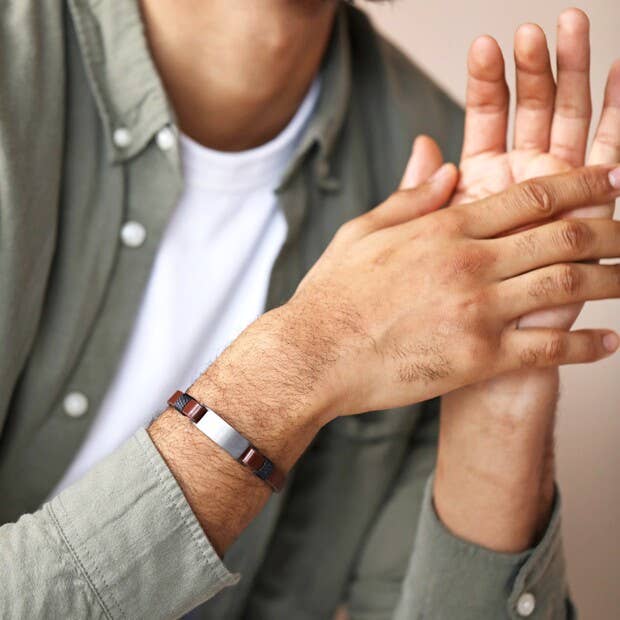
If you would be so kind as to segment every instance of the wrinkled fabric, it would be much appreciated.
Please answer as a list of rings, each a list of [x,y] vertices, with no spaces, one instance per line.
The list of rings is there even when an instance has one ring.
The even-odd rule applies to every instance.
[[[536,597],[535,619],[573,618],[566,587],[558,501],[546,534],[536,549],[517,555],[494,554],[452,536],[436,518],[429,489],[437,446],[437,402],[334,420],[322,430],[295,468],[285,492],[273,498],[220,561],[173,477],[144,430],[48,504],[44,502],[75,454],[111,381],[128,338],[160,238],[184,185],[177,148],[161,151],[154,140],[159,129],[176,125],[174,115],[150,56],[136,0],[67,0],[63,2],[18,1],[5,4],[0,26],[0,474],[0,616],[8,618],[174,618],[186,614],[197,619],[331,618],[337,606],[346,601],[353,619],[516,618],[517,599],[525,590]],[[439,141],[447,160],[457,161],[463,126],[462,110],[396,49],[376,34],[361,12],[342,5],[322,69],[323,90],[315,114],[279,188],[278,199],[287,221],[288,236],[272,270],[267,307],[284,304],[342,223],[378,204],[396,188],[415,136],[424,132]],[[148,235],[140,248],[124,247],[118,235],[126,220],[142,222]],[[65,415],[62,398],[75,390],[88,397],[88,412],[79,418]],[[132,140],[124,147],[115,146],[114,131],[127,128]]]

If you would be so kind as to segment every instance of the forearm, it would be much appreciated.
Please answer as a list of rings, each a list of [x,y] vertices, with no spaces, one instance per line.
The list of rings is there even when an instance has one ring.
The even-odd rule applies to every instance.
[[[33,515],[25,515],[16,523],[0,527],[0,555],[10,569],[0,583],[0,617],[83,616],[177,618],[238,580],[218,559],[262,507],[270,492],[267,485],[234,460],[176,411],[167,410],[149,428],[150,439],[143,430]],[[189,390],[197,398],[215,409],[283,469],[289,469],[318,430],[322,404],[315,389],[321,380],[310,381],[302,365],[311,357],[300,354],[299,347],[288,345],[273,324],[292,326],[292,320],[274,322],[270,312],[248,329]]]
[[[215,410],[284,471],[288,471],[320,428],[323,410],[327,405],[317,395],[318,377],[312,377],[306,370],[308,356],[300,354],[301,338],[295,346],[287,342],[280,326],[289,324],[280,320],[280,315],[288,309],[282,308],[262,317],[236,340],[206,372],[197,379],[188,391],[194,398]],[[167,409],[147,430],[181,487],[191,507],[216,550],[221,555],[259,512],[270,495],[270,488],[246,468],[236,462],[189,421],[173,409]]]
[[[553,504],[554,484],[554,425],[558,383],[557,370],[551,369],[534,374],[524,370],[520,382],[518,376],[514,377],[515,392],[505,392],[505,386],[495,391],[491,381],[483,394],[475,385],[447,395],[442,401],[439,449],[434,488],[435,507],[443,523],[457,536],[496,551],[519,552],[535,545],[547,525]]]
[[[35,513],[23,515],[16,523],[8,523],[0,527],[0,555],[2,562],[0,585],[0,618],[179,618],[226,587],[234,585],[238,580],[219,560],[174,478],[146,432],[141,429],[120,447]]]

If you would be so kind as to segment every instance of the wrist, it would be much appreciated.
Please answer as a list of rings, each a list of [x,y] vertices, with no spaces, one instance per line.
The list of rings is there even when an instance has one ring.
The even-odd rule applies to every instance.
[[[461,463],[458,469],[445,460],[439,460],[436,467],[433,491],[435,509],[441,521],[452,533],[460,538],[494,551],[506,553],[517,553],[534,547],[544,534],[552,509],[554,494],[554,475],[533,476],[529,482],[497,479],[485,469],[476,469],[465,463]]]
[[[273,461],[284,469],[289,469],[327,419],[329,395],[323,388],[319,376],[309,376],[307,361],[297,342],[290,340],[291,329],[284,315],[277,310],[262,316],[243,332],[195,382],[187,391],[195,398],[215,411]]]
[[[516,377],[508,383],[505,376],[498,380],[456,391],[443,398],[438,456],[434,488],[436,509],[443,523],[460,537],[497,551],[516,552],[531,547],[545,529],[552,507],[554,492],[554,450],[553,435],[557,393],[557,376],[551,371],[544,377]],[[516,388],[513,394],[506,389],[510,383]]]
[[[311,389],[298,355],[282,336],[286,326],[278,317],[265,315],[246,330],[187,391],[194,398],[214,410],[284,472],[288,471],[310,443],[324,420],[325,401],[318,387]],[[189,503],[216,550],[222,555],[269,497],[270,491],[267,485],[208,438],[187,418],[170,407],[148,429],[152,439],[181,487]]]
[[[554,460],[553,443],[559,384],[559,375],[557,369],[548,369],[513,373],[479,384],[471,385],[448,394],[441,399],[441,421],[439,457],[447,463],[465,462],[497,482],[511,487],[526,486],[537,486],[534,482],[553,476],[552,466]]]

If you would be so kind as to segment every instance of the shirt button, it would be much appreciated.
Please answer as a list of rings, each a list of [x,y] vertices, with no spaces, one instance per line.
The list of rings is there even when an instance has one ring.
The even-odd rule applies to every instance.
[[[115,145],[119,148],[126,148],[130,145],[132,140],[132,136],[130,132],[127,128],[121,127],[115,130],[113,134],[113,141]]]
[[[159,131],[156,136],[156,142],[158,147],[163,151],[168,151],[174,146],[175,142],[175,136],[173,131],[170,127],[166,126]]]
[[[63,404],[64,411],[67,416],[74,418],[78,418],[84,415],[88,410],[89,403],[87,398],[82,392],[71,392],[64,397]]]
[[[518,600],[516,609],[519,616],[524,617],[529,617],[533,613],[535,608],[536,602],[534,595],[528,592],[521,594]]]
[[[122,226],[120,234],[121,240],[124,245],[131,248],[136,248],[142,245],[146,238],[146,232],[145,228],[141,223],[134,221],[128,221]]]

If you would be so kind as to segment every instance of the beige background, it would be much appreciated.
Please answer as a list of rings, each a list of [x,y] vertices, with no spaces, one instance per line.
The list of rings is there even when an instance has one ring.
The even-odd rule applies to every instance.
[[[613,358],[593,366],[572,367],[564,370],[558,429],[559,477],[564,503],[564,532],[572,591],[584,620],[611,620],[620,618],[620,453],[620,353]],[[527,21],[539,23],[546,30],[551,45],[555,46],[555,26],[557,14],[568,5],[556,0],[524,0],[509,2],[498,0],[400,0],[391,5],[370,5],[361,3],[372,15],[376,24],[406,51],[458,100],[462,102],[465,89],[465,63],[467,48],[476,35],[491,34],[499,41],[509,65],[509,84],[513,81],[512,40],[514,30],[519,24]],[[606,73],[612,60],[620,56],[620,0],[587,0],[578,5],[589,14],[592,25],[592,83],[595,113],[600,109]],[[581,326],[613,328],[620,332],[620,300],[593,304],[586,308],[579,322]]]

